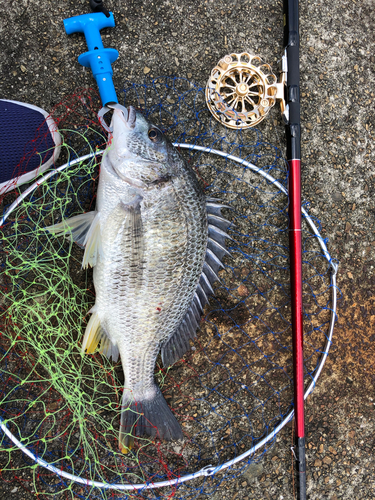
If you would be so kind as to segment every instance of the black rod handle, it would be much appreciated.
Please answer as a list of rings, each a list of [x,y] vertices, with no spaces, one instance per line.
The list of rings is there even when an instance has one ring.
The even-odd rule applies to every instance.
[[[287,80],[287,103],[289,107],[289,123],[286,128],[287,136],[287,159],[300,159],[300,83],[299,60],[299,19],[298,0],[284,0],[284,46],[286,51],[288,67]]]

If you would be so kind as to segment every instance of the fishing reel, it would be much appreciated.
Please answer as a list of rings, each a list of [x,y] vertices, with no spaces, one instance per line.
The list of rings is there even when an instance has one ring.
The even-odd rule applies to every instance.
[[[277,78],[273,72],[271,66],[263,61],[259,56],[244,52],[240,54],[233,53],[223,57],[211,72],[206,89],[206,103],[213,116],[226,127],[234,129],[244,129],[258,125],[267,115],[276,102],[280,101],[282,115],[285,122],[288,123],[288,107],[285,101],[285,94],[287,71],[287,65],[286,54],[282,56],[281,75],[280,82],[277,82]]]

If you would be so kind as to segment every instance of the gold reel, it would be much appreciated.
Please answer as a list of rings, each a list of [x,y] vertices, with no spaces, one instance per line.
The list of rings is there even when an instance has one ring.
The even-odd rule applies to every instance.
[[[283,95],[283,90],[277,82],[277,78],[273,73],[270,65],[266,63],[258,56],[245,52],[239,54],[232,54],[224,56],[212,71],[206,87],[206,100],[208,107],[215,118],[225,126],[233,129],[253,127],[259,123],[276,103],[276,99],[281,98],[280,91]]]

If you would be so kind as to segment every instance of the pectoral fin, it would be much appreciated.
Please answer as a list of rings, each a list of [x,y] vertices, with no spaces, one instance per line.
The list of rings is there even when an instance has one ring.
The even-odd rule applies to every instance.
[[[85,245],[85,241],[88,233],[97,213],[95,210],[90,212],[81,214],[65,220],[57,224],[48,227],[44,229],[56,236],[64,235],[69,238],[83,248]]]
[[[83,257],[82,266],[83,270],[89,266],[93,267],[96,265],[97,261],[103,254],[101,238],[100,225],[100,212],[95,212],[96,214],[93,220],[85,238],[84,242],[85,248],[85,252]]]
[[[89,266],[93,267],[96,265],[98,258],[102,255],[102,251],[100,227],[100,212],[92,211],[87,213],[81,214],[65,220],[58,224],[47,227],[46,230],[56,236],[64,235],[68,237],[82,248],[85,248],[82,264],[83,270]]]

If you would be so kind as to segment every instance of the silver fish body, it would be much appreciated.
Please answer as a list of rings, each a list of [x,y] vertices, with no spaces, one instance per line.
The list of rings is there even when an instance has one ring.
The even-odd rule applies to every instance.
[[[97,210],[101,215],[101,227],[103,255],[94,268],[94,282],[96,293],[95,311],[98,315],[101,326],[120,353],[125,379],[123,403],[123,413],[128,406],[132,414],[124,415],[123,434],[130,432],[128,421],[138,420],[138,413],[142,413],[146,404],[162,397],[154,379],[155,362],[162,343],[176,331],[192,301],[203,266],[207,243],[207,219],[205,198],[194,175],[174,148],[163,137],[163,143],[158,152],[160,156],[156,158],[145,149],[136,149],[147,157],[146,162],[139,156],[134,164],[131,158],[125,158],[121,166],[111,163],[111,156],[108,152],[103,160],[98,191]],[[171,433],[168,426],[163,430],[164,417],[157,426],[161,438],[181,437],[181,431]],[[117,130],[119,117],[115,115],[113,129]],[[139,114],[135,123],[145,120]],[[148,430],[152,434],[153,419]],[[135,429],[144,430],[139,424]],[[126,436],[119,441],[126,442]]]
[[[125,112],[115,109],[112,120],[113,134],[102,161],[95,212],[79,216],[47,229],[58,236],[64,227],[74,240],[86,247],[82,266],[93,265],[96,299],[82,345],[82,351],[92,352],[100,342],[101,352],[115,360],[120,356],[125,378],[121,415],[119,445],[124,452],[132,446],[134,437],[145,434],[167,440],[183,438],[181,429],[154,380],[155,361],[161,349],[163,364],[172,364],[189,349],[189,339],[195,336],[201,313],[209,295],[213,293],[211,285],[216,279],[222,256],[226,253],[225,244],[227,221],[221,217],[219,202],[212,200],[207,201],[192,170],[162,133],[132,108]]]

